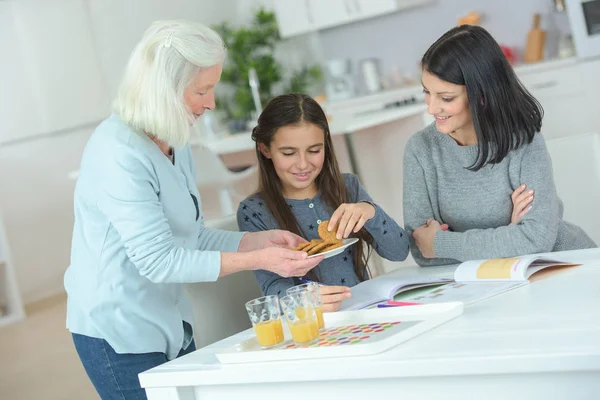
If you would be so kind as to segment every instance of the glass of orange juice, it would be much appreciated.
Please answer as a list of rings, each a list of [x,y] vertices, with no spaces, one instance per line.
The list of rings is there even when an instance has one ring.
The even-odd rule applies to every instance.
[[[268,348],[283,342],[284,338],[282,323],[279,305],[278,296],[273,295],[258,298],[247,302],[245,306],[252,324],[257,340],[261,347]]]
[[[310,282],[292,287],[286,290],[287,295],[301,291],[308,291],[313,297],[313,302],[315,306],[315,309],[317,316],[319,330],[323,329],[325,325],[324,322],[322,304],[319,288],[321,286],[316,282]]]
[[[318,338],[319,334],[318,321],[312,294],[305,290],[296,292],[285,296],[280,300],[283,312],[286,318],[294,342],[299,345],[304,345],[314,343]]]

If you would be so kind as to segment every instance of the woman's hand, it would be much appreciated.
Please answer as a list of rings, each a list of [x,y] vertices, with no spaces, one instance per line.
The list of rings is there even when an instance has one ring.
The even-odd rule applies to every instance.
[[[415,240],[415,244],[419,249],[422,255],[426,258],[435,258],[434,247],[434,240],[435,236],[438,231],[444,231],[448,230],[448,224],[440,224],[437,220],[429,219],[424,225],[418,228],[413,231],[412,235]]]
[[[281,247],[289,249],[297,247],[299,244],[307,242],[305,239],[288,231],[280,230],[267,230],[269,231],[253,232],[246,233],[242,238],[238,247],[238,251],[242,252],[251,251],[273,247]]]
[[[515,224],[519,222],[524,215],[532,208],[531,202],[533,201],[534,197],[534,190],[526,190],[526,185],[522,184],[512,193],[511,198],[513,205],[513,209],[511,219],[511,223]]]
[[[285,278],[292,277],[299,277],[303,276],[323,260],[323,256],[317,257],[307,258],[307,253],[278,247],[271,247],[255,251],[257,258],[255,265],[258,269],[264,269],[275,273],[280,276]]]
[[[338,225],[336,236],[338,240],[348,237],[351,233],[355,233],[359,231],[367,221],[375,216],[375,209],[373,205],[365,202],[346,204],[340,205],[330,218],[328,229],[330,232]]]
[[[320,285],[319,292],[321,297],[323,312],[332,312],[337,311],[341,307],[342,301],[351,297],[350,288],[345,286],[332,286]]]

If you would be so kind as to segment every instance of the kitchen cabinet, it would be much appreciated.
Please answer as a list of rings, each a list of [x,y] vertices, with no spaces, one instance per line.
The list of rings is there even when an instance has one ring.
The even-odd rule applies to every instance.
[[[274,9],[276,16],[281,37],[290,37],[310,32],[315,30],[315,25],[310,12],[309,0],[297,0],[293,1],[285,0],[274,0]]]
[[[104,118],[110,111],[110,102],[95,50],[95,44],[90,30],[86,2],[82,0],[49,0],[41,2],[26,1],[1,3],[0,16],[3,38],[0,48],[14,63],[2,63],[0,70],[7,85],[0,95],[0,105],[8,104],[10,130],[0,132],[0,142],[19,140],[42,134],[64,130],[96,122]]]
[[[300,0],[296,1],[284,0],[275,0],[274,5],[281,36],[287,37],[328,28],[387,14],[406,8],[430,2],[432,0]]]
[[[309,0],[307,4],[308,4],[314,23],[316,29],[323,29],[348,23],[354,19],[355,5],[353,0],[330,0],[326,1],[318,0]]]
[[[581,72],[584,64],[580,62],[574,62],[569,64],[560,64],[556,67],[543,70],[531,69],[517,74],[525,86],[544,108],[544,117],[542,123],[542,131],[546,139],[568,136],[594,131],[594,120],[588,97],[588,91],[594,90],[587,86],[581,78]]]
[[[586,95],[587,109],[589,113],[589,118],[591,121],[591,132],[600,132],[600,119],[598,118],[600,111],[600,59],[595,59],[593,60],[587,60],[581,64],[581,80],[583,81],[586,88]]]
[[[386,14],[395,11],[399,9],[399,4],[403,0],[350,0],[351,7],[351,15],[355,20],[373,17]]]

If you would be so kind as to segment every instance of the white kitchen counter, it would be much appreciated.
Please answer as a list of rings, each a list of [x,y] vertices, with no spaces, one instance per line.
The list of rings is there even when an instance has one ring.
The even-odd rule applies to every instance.
[[[575,65],[582,61],[576,57],[568,57],[570,58],[546,60],[534,63],[521,63],[513,66],[515,72],[518,75],[537,73],[554,69],[567,67]]]
[[[350,117],[346,117],[333,115],[330,124],[330,128],[332,136],[348,134],[383,124],[422,114],[426,111],[426,105],[422,104],[413,105],[376,111],[367,112]],[[251,137],[251,132],[241,132],[243,133],[232,134],[213,140],[195,140],[192,145],[200,142],[214,152],[222,155],[232,153],[247,151],[254,151],[255,145]]]

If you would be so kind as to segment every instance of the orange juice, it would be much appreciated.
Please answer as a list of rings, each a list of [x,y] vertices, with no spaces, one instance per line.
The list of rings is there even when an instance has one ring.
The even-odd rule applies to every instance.
[[[316,306],[315,309],[316,316],[318,324],[318,328],[320,329],[324,328],[324,324],[323,311],[322,306]],[[305,308],[300,306],[296,310],[296,315],[299,319],[303,320],[307,319],[306,315],[306,311]]]
[[[254,325],[254,329],[258,343],[264,347],[268,347],[273,346],[283,341],[284,337],[281,319],[276,319],[278,320],[273,320],[264,322]]]
[[[315,309],[318,323],[318,327],[319,329],[323,329],[325,325],[324,323],[323,312],[322,306],[316,306]]]
[[[289,324],[290,331],[295,343],[306,343],[314,340],[318,338],[319,332],[317,321],[313,320],[311,321],[300,321],[295,323]]]

